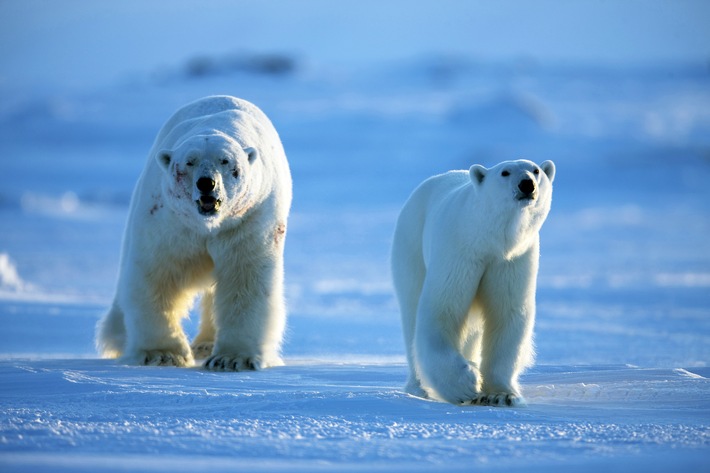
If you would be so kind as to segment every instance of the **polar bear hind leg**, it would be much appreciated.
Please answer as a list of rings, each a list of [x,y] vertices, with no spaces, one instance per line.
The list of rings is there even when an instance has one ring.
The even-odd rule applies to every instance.
[[[417,397],[428,398],[428,394],[423,388],[416,370],[416,363],[414,357],[414,339],[418,304],[424,282],[425,268],[421,252],[418,248],[420,243],[408,241],[413,232],[398,225],[394,238],[395,243],[392,250],[391,259],[391,266],[394,288],[400,308],[401,319],[409,371],[404,391],[409,394]]]
[[[461,353],[469,362],[480,368],[481,360],[481,355],[482,333],[483,328],[481,308],[475,302],[470,309],[467,319],[467,324],[465,332],[465,337],[463,341]]]
[[[201,313],[199,330],[191,345],[192,352],[195,359],[205,359],[212,355],[215,341],[216,331],[214,320],[214,287],[211,287],[202,293],[201,306]]]
[[[96,343],[97,349],[101,356],[107,358],[116,358],[120,356],[124,350],[126,339],[126,331],[124,323],[124,314],[118,305],[114,302],[110,310],[98,323],[96,329]]]
[[[426,391],[422,388],[420,380],[415,368],[416,364],[414,358],[414,338],[416,323],[416,316],[419,296],[421,292],[422,280],[418,278],[411,278],[412,275],[418,273],[415,268],[408,268],[413,270],[407,278],[399,278],[395,277],[395,287],[399,302],[407,356],[409,369],[407,381],[404,390],[411,395],[424,398],[428,397]],[[399,270],[402,270],[401,264]]]

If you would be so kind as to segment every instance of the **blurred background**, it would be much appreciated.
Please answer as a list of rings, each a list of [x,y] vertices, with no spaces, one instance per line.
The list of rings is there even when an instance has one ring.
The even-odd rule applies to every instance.
[[[92,356],[93,323],[112,300],[123,228],[132,190],[157,130],[179,106],[203,96],[228,93],[254,102],[270,116],[280,134],[292,167],[295,192],[287,246],[287,288],[291,317],[286,356],[343,353],[402,357],[398,314],[389,279],[388,252],[397,212],[413,188],[427,176],[480,163],[489,166],[506,159],[555,160],[558,167],[553,209],[543,230],[538,331],[539,360],[548,363],[630,363],[642,365],[704,365],[710,357],[710,214],[706,203],[710,162],[710,3],[700,0],[542,1],[325,1],[90,1],[4,0],[0,2],[0,343],[3,353],[64,353]]]

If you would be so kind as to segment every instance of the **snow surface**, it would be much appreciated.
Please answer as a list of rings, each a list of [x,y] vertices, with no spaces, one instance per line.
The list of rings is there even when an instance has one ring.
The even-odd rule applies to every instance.
[[[0,2],[2,49],[0,57],[0,471],[380,471],[706,471],[710,465],[710,216],[706,189],[710,178],[710,72],[703,60],[666,64],[674,46],[710,44],[697,25],[708,7],[701,2],[678,2],[679,10],[670,13],[663,2],[624,2],[605,37],[596,15],[614,12],[609,3],[596,12],[593,1],[566,8],[546,24],[554,31],[571,15],[591,22],[578,39],[597,39],[578,65],[569,59],[570,43],[553,53],[554,37],[521,47],[538,30],[522,30],[518,50],[509,45],[483,55],[475,32],[469,36],[461,17],[474,16],[477,26],[500,21],[508,35],[531,14],[525,2],[505,1],[506,9],[445,3],[466,12],[450,20],[434,7],[403,10],[404,2],[391,2],[368,24],[376,1],[340,14],[324,2],[305,2],[319,13],[313,18],[285,2],[249,3],[206,2],[206,12],[194,16],[194,4],[179,1],[162,22],[153,2],[126,2],[109,10],[97,2]],[[286,281],[290,319],[284,351],[287,366],[256,373],[211,373],[198,369],[129,367],[98,358],[93,347],[94,325],[111,300],[130,194],[155,134],[174,109],[203,95],[234,94],[256,103],[272,118],[290,158],[295,188],[286,253]],[[388,273],[388,251],[396,215],[412,188],[431,174],[519,157],[556,160],[557,171],[552,212],[543,229],[536,332],[538,363],[521,378],[528,408],[457,407],[413,398],[400,391],[407,375],[397,309]],[[396,20],[402,36],[375,47],[383,22]],[[216,38],[241,17],[248,34]],[[451,26],[450,36],[416,36],[426,22],[439,33]],[[619,36],[624,19],[636,13],[638,28]],[[618,67],[634,49],[644,63]],[[194,335],[197,314],[184,325]],[[334,45],[322,38],[334,33]]]

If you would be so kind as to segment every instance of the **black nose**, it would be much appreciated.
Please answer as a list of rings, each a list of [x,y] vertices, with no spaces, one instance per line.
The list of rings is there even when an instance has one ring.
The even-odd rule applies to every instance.
[[[522,180],[521,180],[518,186],[519,189],[523,194],[528,195],[532,194],[535,190],[535,184],[533,180],[529,179],[524,179]]]
[[[215,181],[208,177],[202,177],[197,180],[196,186],[200,192],[205,193],[211,192],[215,186]]]

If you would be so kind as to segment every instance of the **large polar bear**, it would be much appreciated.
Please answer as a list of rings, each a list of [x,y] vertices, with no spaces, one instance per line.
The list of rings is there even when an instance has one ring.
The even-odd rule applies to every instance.
[[[159,132],[133,194],[123,245],[117,291],[111,309],[97,326],[97,346],[102,355],[112,357],[121,356],[125,363],[144,365],[190,366],[195,358],[207,358],[204,365],[206,369],[230,371],[253,370],[281,364],[280,350],[286,319],[283,295],[283,255],[287,221],[292,196],[290,170],[279,137],[265,113],[249,102],[228,96],[211,96],[191,103],[178,110]],[[180,323],[198,292],[203,292],[200,330],[190,347]]]
[[[535,296],[539,254],[539,231],[550,209],[555,166],[550,160],[539,165],[526,160],[503,162],[489,169],[475,164],[467,171],[454,171],[428,179],[415,190],[405,205],[397,222],[391,258],[394,285],[399,301],[410,372],[405,391],[417,396],[438,398],[455,404],[524,405],[518,382],[518,375],[533,359],[532,333],[535,315]]]

